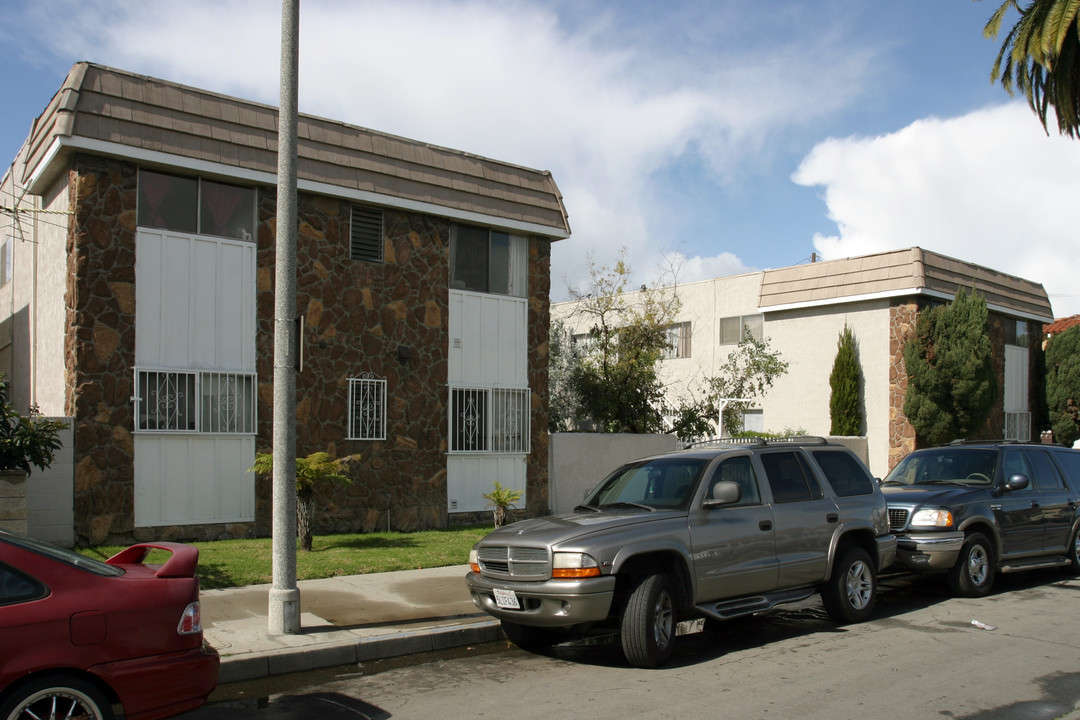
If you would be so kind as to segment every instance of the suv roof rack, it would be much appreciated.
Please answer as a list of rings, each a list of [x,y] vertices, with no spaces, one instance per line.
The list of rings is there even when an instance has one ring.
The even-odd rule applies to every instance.
[[[683,449],[715,445],[748,446],[762,447],[775,444],[792,445],[830,445],[826,438],[818,436],[752,437],[732,437],[713,438],[685,444]]]

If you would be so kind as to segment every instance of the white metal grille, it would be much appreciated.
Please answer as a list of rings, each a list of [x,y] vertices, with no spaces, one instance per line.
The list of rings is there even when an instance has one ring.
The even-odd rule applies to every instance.
[[[132,399],[135,404],[136,431],[147,431],[227,433],[255,433],[256,415],[255,374],[182,370],[161,370],[137,368],[135,372],[137,393]]]
[[[1005,414],[1005,429],[1004,440],[1026,441],[1031,441],[1031,412],[1015,412],[1007,411]]]
[[[366,372],[359,377],[349,379],[349,422],[348,435],[349,439],[372,440],[384,440],[386,436],[386,407],[387,379]]]
[[[530,391],[526,388],[495,388],[453,387],[450,391],[449,413],[450,435],[450,453],[528,453],[530,446]]]

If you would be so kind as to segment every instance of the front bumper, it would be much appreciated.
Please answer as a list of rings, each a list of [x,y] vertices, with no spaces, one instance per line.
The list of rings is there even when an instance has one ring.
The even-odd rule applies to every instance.
[[[899,566],[911,570],[945,571],[954,566],[964,543],[965,537],[964,532],[938,532],[919,534],[905,534],[898,536],[896,561]]]
[[[551,580],[536,582],[518,582],[488,578],[471,571],[466,577],[466,583],[475,605],[480,609],[499,619],[531,626],[550,627],[568,627],[579,624],[601,622],[609,616],[616,582],[614,575],[576,580]],[[495,603],[494,592],[496,588],[504,590],[512,590],[517,596],[521,609],[517,610],[500,607]]]

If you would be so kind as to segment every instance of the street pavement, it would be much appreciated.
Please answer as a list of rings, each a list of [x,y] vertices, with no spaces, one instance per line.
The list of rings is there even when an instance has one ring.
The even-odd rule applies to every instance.
[[[493,641],[500,637],[499,622],[474,607],[464,581],[467,565],[300,581],[301,633],[272,636],[268,630],[269,585],[261,585],[201,591],[204,639],[221,653],[220,683],[233,683],[308,670],[360,663]]]

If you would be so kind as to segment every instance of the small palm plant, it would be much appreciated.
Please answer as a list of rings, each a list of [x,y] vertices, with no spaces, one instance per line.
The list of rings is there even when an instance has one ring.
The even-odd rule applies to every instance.
[[[344,473],[352,462],[359,459],[361,455],[351,455],[333,459],[327,452],[317,451],[306,457],[296,457],[297,531],[302,551],[312,551],[313,520],[315,511],[315,486],[326,480],[350,484],[353,480]],[[261,475],[273,473],[273,453],[257,453],[255,460],[249,471]]]
[[[489,501],[489,506],[493,508],[493,512],[495,527],[498,528],[505,524],[510,510],[516,507],[514,503],[518,502],[521,498],[521,492],[503,486],[496,480],[494,483],[494,489],[491,493],[485,494],[481,497]]]
[[[0,372],[0,472],[21,471],[29,477],[32,465],[45,471],[53,461],[56,453],[62,446],[59,436],[60,431],[69,426],[62,421],[42,418],[35,405],[29,408],[29,414],[25,416],[16,411],[9,403],[9,385],[6,377]]]

